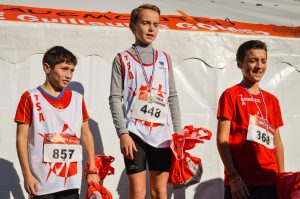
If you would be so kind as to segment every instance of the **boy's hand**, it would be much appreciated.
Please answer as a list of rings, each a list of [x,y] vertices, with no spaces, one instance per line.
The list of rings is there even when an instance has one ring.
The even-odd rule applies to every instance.
[[[87,182],[89,183],[93,182],[99,184],[100,179],[99,178],[98,174],[88,174],[87,178]]]
[[[24,176],[24,187],[27,193],[30,195],[36,196],[38,193],[38,183],[34,176],[31,174],[29,174]]]
[[[123,133],[122,135],[121,133],[120,140],[120,146],[122,154],[127,158],[131,160],[133,160],[134,156],[133,153],[134,151],[137,152],[137,149],[135,144],[131,137],[130,137],[128,133]]]
[[[236,179],[230,181],[230,185],[232,197],[234,199],[248,199],[250,196],[248,189],[246,185],[243,180],[239,177],[238,178],[234,178]]]

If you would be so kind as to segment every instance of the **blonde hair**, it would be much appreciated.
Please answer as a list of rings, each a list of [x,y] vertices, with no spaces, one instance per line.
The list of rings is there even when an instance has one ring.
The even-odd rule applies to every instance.
[[[144,4],[132,10],[130,17],[130,23],[131,25],[135,24],[138,20],[141,12],[142,10],[146,10],[147,9],[152,10],[156,12],[160,15],[160,10],[157,6],[150,4]]]

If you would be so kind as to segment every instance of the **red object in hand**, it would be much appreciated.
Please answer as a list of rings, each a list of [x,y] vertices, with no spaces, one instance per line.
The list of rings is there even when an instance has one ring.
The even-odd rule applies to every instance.
[[[172,139],[170,147],[173,153],[170,171],[169,180],[169,184],[173,185],[174,188],[179,188],[186,187],[199,182],[203,171],[202,166],[201,159],[191,155],[186,151],[194,148],[197,143],[204,143],[204,140],[210,140],[212,133],[208,130],[204,128],[195,128],[191,125],[189,126],[185,126],[182,133],[175,133],[172,135],[173,139]],[[200,131],[205,132],[201,134]]]
[[[89,163],[88,161],[85,167],[85,180],[89,174],[98,174],[100,180],[103,180],[107,175],[111,175],[114,174],[114,169],[111,165],[115,158],[111,156],[105,156],[97,155],[95,158],[95,168],[90,170],[89,167]],[[110,192],[103,186],[97,183],[91,182],[89,183],[88,184],[88,188],[87,193],[85,199],[112,199],[112,196]]]
[[[279,173],[278,176],[277,189],[278,195],[278,199],[299,199],[300,197],[300,172],[285,172],[283,173]]]
[[[91,182],[91,183],[88,184],[88,189],[85,199],[113,199],[111,193],[105,188],[101,185],[96,183]]]
[[[100,180],[103,180],[107,175],[111,175],[114,174],[114,169],[111,165],[115,158],[111,156],[105,156],[97,155],[95,158],[95,164],[96,170],[89,170],[89,162],[87,162],[85,169],[85,179],[87,179],[87,175],[90,174],[98,174]]]

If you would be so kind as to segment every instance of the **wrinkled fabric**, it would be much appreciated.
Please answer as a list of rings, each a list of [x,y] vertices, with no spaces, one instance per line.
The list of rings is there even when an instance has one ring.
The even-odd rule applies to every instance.
[[[283,173],[279,173],[278,176],[278,181],[277,185],[278,197],[280,199],[299,199],[300,197],[300,172],[285,172]]]
[[[111,165],[111,164],[115,159],[114,157],[110,156],[105,156],[97,155],[95,158],[95,165],[98,171],[98,175],[100,180],[103,180],[107,175],[111,175],[114,174],[114,169]],[[97,183],[92,182],[88,183],[88,188],[87,193],[85,199],[112,199],[112,196],[110,192],[103,186],[98,183]],[[87,163],[85,167],[85,179],[87,179],[87,177],[89,169],[89,163],[87,160]]]
[[[98,170],[98,175],[100,180],[103,180],[107,175],[111,175],[114,174],[114,169],[111,165],[115,158],[111,156],[105,156],[97,155],[95,158],[95,165]],[[85,169],[85,179],[87,178],[89,167],[89,162],[87,162]]]
[[[204,143],[204,140],[210,140],[212,133],[208,130],[204,128],[195,128],[191,125],[192,126],[185,126],[182,132],[175,133],[172,135],[172,139],[170,147],[173,153],[170,172],[169,179],[169,184],[173,185],[174,188],[181,188],[186,187],[199,182],[201,178],[203,171],[201,160],[200,158],[192,156],[186,151],[194,148],[197,143]]]
[[[88,189],[85,199],[112,199],[112,196],[110,192],[103,186],[99,184],[95,183],[94,184],[93,182],[88,184]]]

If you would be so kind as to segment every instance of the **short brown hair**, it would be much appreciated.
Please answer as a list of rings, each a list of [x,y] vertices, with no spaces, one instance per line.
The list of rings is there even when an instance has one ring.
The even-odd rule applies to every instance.
[[[156,12],[160,15],[160,10],[157,6],[150,4],[144,4],[132,10],[130,17],[130,24],[135,24],[139,18],[141,11],[147,9],[152,10]]]
[[[77,59],[75,55],[71,52],[65,48],[61,46],[55,46],[47,50],[47,51],[44,55],[42,63],[45,64],[47,63],[52,69],[53,67],[54,69],[55,65],[63,63],[72,64],[73,64],[75,67],[77,63]]]
[[[261,49],[266,51],[267,54],[267,47],[266,43],[259,40],[249,40],[240,45],[237,51],[236,58],[237,61],[243,62],[246,54],[247,52],[248,51],[252,49]]]

